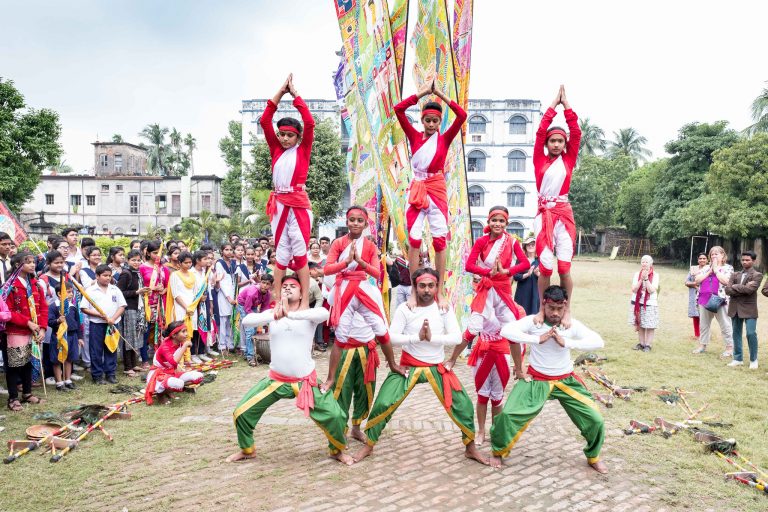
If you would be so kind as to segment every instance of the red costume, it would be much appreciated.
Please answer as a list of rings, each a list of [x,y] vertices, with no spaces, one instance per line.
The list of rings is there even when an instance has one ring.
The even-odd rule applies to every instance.
[[[300,113],[304,125],[301,143],[287,149],[280,144],[272,124],[273,117],[278,107],[272,100],[268,100],[265,110],[259,121],[269,148],[272,161],[273,188],[267,204],[267,213],[270,218],[272,232],[275,238],[276,256],[276,265],[281,269],[291,268],[295,270],[307,264],[307,249],[313,217],[309,198],[306,191],[306,184],[314,135],[315,122],[308,108],[302,99],[297,96],[292,103]],[[291,131],[298,132],[292,127],[285,127]]]
[[[453,140],[459,132],[468,114],[453,100],[448,104],[456,117],[451,126],[442,134],[438,132],[429,137],[412,126],[406,115],[406,110],[418,102],[417,95],[412,95],[394,106],[397,118],[409,142],[412,155],[411,162],[414,173],[414,178],[410,185],[406,217],[410,247],[419,248],[421,244],[424,219],[428,219],[433,239],[433,245],[436,251],[445,250],[448,234],[448,202],[447,191],[443,172],[448,151]]]
[[[27,285],[23,283],[20,277],[17,277],[11,286],[6,302],[11,315],[10,320],[6,323],[5,332],[10,335],[32,335],[27,323],[32,320],[27,292]],[[46,328],[48,320],[48,307],[43,290],[38,286],[36,278],[31,278],[29,284],[31,287],[37,320],[37,325]]]
[[[533,157],[538,195],[538,212],[534,222],[534,230],[536,238],[536,250],[540,263],[540,271],[545,276],[550,276],[553,271],[555,254],[558,260],[558,272],[563,275],[569,272],[575,244],[576,232],[572,209],[568,199],[572,174],[577,161],[581,135],[577,114],[570,109],[565,109],[564,114],[570,133],[566,143],[565,151],[556,157],[545,154],[546,141],[555,133],[565,136],[563,130],[559,129],[547,133],[556,112],[551,106],[545,113],[536,134]]]
[[[168,389],[175,391],[182,391],[185,383],[199,384],[203,379],[203,373],[194,371],[184,372],[177,370],[178,364],[174,355],[179,346],[174,344],[171,337],[167,337],[155,351],[154,364],[149,370],[145,392],[145,396],[148,406],[153,403],[152,397],[156,392],[160,393]]]

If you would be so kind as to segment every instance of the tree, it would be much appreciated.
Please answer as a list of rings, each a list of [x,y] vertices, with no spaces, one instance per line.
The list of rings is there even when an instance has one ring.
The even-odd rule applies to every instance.
[[[186,148],[186,154],[189,164],[189,170],[191,174],[194,174],[193,159],[193,151],[197,148],[196,144],[196,140],[191,133],[187,133],[184,138],[183,142]]]
[[[654,196],[661,177],[669,165],[668,159],[661,159],[647,164],[631,172],[621,184],[616,201],[616,221],[625,226],[630,233],[637,236],[646,237],[648,227],[655,214],[653,208]]]
[[[241,208],[243,194],[242,191],[242,123],[238,121],[229,121],[228,126],[228,135],[219,141],[219,149],[227,167],[228,171],[222,184],[222,189],[223,203],[233,212],[239,212]]]
[[[621,155],[613,158],[609,158],[590,155],[580,157],[578,165],[572,176],[569,198],[572,206],[577,227],[590,231],[600,225],[604,226],[613,224],[616,220],[616,194],[622,183],[634,168],[634,163],[629,157]]]
[[[124,141],[122,135],[118,134],[113,134],[112,138],[112,142],[115,143],[123,143]]]
[[[607,142],[604,137],[605,135],[603,130],[599,127],[590,123],[590,118],[584,118],[579,120],[579,123],[582,134],[579,153],[581,155],[594,155],[598,152],[604,152],[607,146]]]
[[[727,128],[727,122],[722,121],[711,124],[703,123],[691,123],[682,127],[677,140],[668,142],[664,148],[672,156],[667,167],[661,170],[652,205],[654,216],[648,227],[648,234],[660,245],[666,245],[675,240],[688,237],[700,233],[685,228],[681,223],[680,210],[689,203],[703,194],[706,174],[712,162],[712,156],[715,151],[730,146],[738,140],[736,132]]]
[[[749,139],[742,139],[730,146],[722,148],[714,153],[712,163],[706,176],[706,193],[692,201],[680,211],[680,222],[688,232],[700,233],[715,232],[727,238],[751,238],[768,236],[768,134],[760,133]]]
[[[44,108],[38,110],[26,107],[24,97],[16,88],[13,81],[0,79],[0,177],[0,199],[6,202],[11,210],[19,212],[39,184],[42,170],[47,167],[57,164],[63,152],[58,140],[62,131],[56,111]]]
[[[166,155],[165,136],[169,132],[168,128],[161,128],[159,124],[152,124],[147,126],[139,133],[139,137],[143,138],[148,141],[151,145],[148,151],[148,170],[157,175],[165,176],[168,174],[165,159]]]
[[[748,127],[745,131],[749,134],[754,134],[760,132],[768,132],[768,88],[764,88],[761,94],[755,98],[751,107],[754,124]]]
[[[340,211],[346,176],[345,169],[345,158],[341,151],[341,141],[332,122],[328,119],[316,124],[315,135],[307,184],[307,191],[311,201],[316,225],[328,222],[336,218]],[[259,190],[268,190],[272,188],[271,171],[271,160],[268,148],[265,142],[257,142],[252,149],[254,160],[253,168],[246,169],[246,179],[252,188]]]
[[[614,136],[615,140],[608,143],[608,152],[610,156],[617,156],[622,155],[630,157],[635,163],[644,162],[647,158],[651,156],[651,152],[644,146],[647,144],[647,139],[639,134],[635,129],[631,128],[620,129],[619,132],[614,132]]]
[[[61,174],[67,174],[73,172],[73,168],[67,164],[65,159],[59,158],[49,169],[52,173]]]

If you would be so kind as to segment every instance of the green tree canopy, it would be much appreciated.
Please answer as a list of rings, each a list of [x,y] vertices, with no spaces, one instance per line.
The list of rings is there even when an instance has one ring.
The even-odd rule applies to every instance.
[[[713,232],[728,238],[751,238],[768,236],[768,134],[761,133],[750,139],[743,139],[714,153],[713,160],[705,179],[706,192],[700,197],[693,200],[679,212],[680,221],[686,231],[694,233]]]
[[[222,189],[223,203],[233,212],[239,212],[241,208],[243,193],[242,192],[242,123],[239,121],[229,121],[228,126],[228,135],[219,141],[219,148],[222,156],[227,166],[228,171],[222,184]]]
[[[605,137],[604,131],[599,127],[591,123],[589,117],[578,120],[582,133],[582,137],[580,141],[579,155],[594,155],[605,150],[607,146],[607,142],[604,137]]]
[[[672,156],[667,167],[661,170],[652,205],[654,216],[648,227],[648,234],[660,245],[666,245],[675,240],[687,237],[699,233],[685,229],[681,223],[680,210],[686,207],[689,202],[701,196],[705,190],[705,178],[713,159],[713,153],[720,149],[730,146],[739,139],[736,132],[727,128],[727,122],[721,121],[712,124],[702,123],[690,123],[681,128],[678,138],[666,144],[665,148]]]
[[[647,236],[648,225],[656,214],[652,208],[655,192],[661,176],[666,170],[669,164],[668,159],[661,159],[647,164],[631,172],[621,184],[616,201],[616,221],[624,226],[631,234],[643,237]]]
[[[341,141],[331,120],[325,120],[316,124],[315,135],[307,184],[307,191],[311,201],[316,225],[331,221],[339,214],[346,180],[345,163],[345,158],[341,151]],[[246,181],[254,190],[268,190],[272,188],[271,165],[271,160],[266,142],[257,142],[252,149],[254,160],[253,169],[246,170]]]
[[[608,152],[610,156],[626,156],[631,158],[635,164],[646,161],[651,155],[651,151],[646,148],[647,138],[640,135],[633,127],[621,129],[618,132],[614,132],[614,141],[608,142]]]
[[[747,128],[746,133],[751,134],[762,132],[768,132],[768,88],[764,88],[760,95],[757,96],[754,100],[751,107],[754,124]]]
[[[590,155],[585,155],[580,158],[572,177],[569,197],[574,211],[574,217],[578,227],[590,231],[600,225],[609,225],[614,223],[616,219],[616,195],[622,183],[634,168],[634,163],[629,156],[620,156],[609,158]]]
[[[62,149],[58,141],[61,133],[58,114],[52,110],[27,108],[22,94],[17,90],[12,81],[0,79],[0,170],[2,178],[0,182],[0,199],[4,200],[13,211],[19,212],[39,184],[42,170],[47,167],[58,164]]]

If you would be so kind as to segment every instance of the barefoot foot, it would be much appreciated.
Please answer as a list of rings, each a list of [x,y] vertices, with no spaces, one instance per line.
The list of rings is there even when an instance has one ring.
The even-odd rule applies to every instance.
[[[354,458],[344,452],[340,452],[334,455],[331,455],[331,458],[335,459],[341,463],[350,466],[356,462]]]
[[[359,427],[360,426],[353,426],[351,430],[351,437],[359,441],[364,444],[367,444],[368,440],[367,436],[365,434]]]
[[[241,451],[232,454],[228,456],[225,460],[227,462],[234,462],[252,459],[256,457],[255,451],[251,453],[247,454]]]
[[[492,468],[496,469],[500,469],[502,466],[502,458],[497,456],[491,456],[490,459],[489,464]]]
[[[606,474],[608,473],[608,469],[604,462],[600,460],[597,461],[589,464],[594,470],[601,474]]]
[[[475,444],[478,446],[482,446],[484,442],[485,438],[485,433],[481,431],[476,435],[475,440]]]
[[[361,448],[357,451],[353,457],[355,462],[359,462],[368,456],[373,452],[373,446],[366,444]]]
[[[466,446],[465,455],[466,458],[474,460],[484,465],[489,465],[490,462],[488,457],[484,456],[479,450],[476,445],[474,441],[472,441]]]

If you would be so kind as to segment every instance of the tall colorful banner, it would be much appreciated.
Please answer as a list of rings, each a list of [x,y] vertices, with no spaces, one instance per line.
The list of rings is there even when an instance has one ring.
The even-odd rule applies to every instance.
[[[387,0],[335,0],[336,11],[343,42],[345,102],[354,132],[350,134],[350,143],[355,137],[356,145],[351,156],[357,182],[350,184],[355,198],[360,202],[372,201],[376,187],[369,184],[367,169],[377,170],[380,199],[378,206],[380,218],[387,217],[391,220],[391,228],[402,249],[406,248],[407,235],[404,211],[405,191],[412,175],[409,165],[407,146],[403,132],[398,127],[393,107],[400,99],[400,84],[392,36],[388,5]],[[385,241],[381,240],[380,247],[384,250]],[[379,229],[385,222],[379,222]],[[361,190],[354,190],[357,185]]]
[[[460,320],[468,318],[472,292],[470,275],[464,272],[465,262],[471,248],[472,240],[463,144],[461,139],[457,137],[453,142],[449,150],[444,171],[446,176],[451,233],[451,238],[448,244],[445,281],[450,301],[455,308]],[[436,79],[437,86],[450,98],[459,99],[454,64],[453,49],[446,0],[419,0],[417,23],[410,43],[415,53],[414,79],[418,90],[431,80]],[[441,131],[447,130],[456,116],[448,109],[447,114],[443,117]],[[430,97],[424,97],[421,102],[427,101]]]
[[[402,86],[404,78],[404,69],[405,59],[409,0],[390,0],[390,24],[399,84]]]
[[[21,222],[16,217],[4,201],[0,201],[0,231],[7,233],[18,247],[28,238],[28,236]]]
[[[452,41],[455,73],[458,93],[457,103],[467,111],[468,105],[468,94],[470,74],[473,18],[473,0],[455,0],[454,7],[453,30],[453,36]],[[462,131],[464,136],[466,133],[466,125]]]

